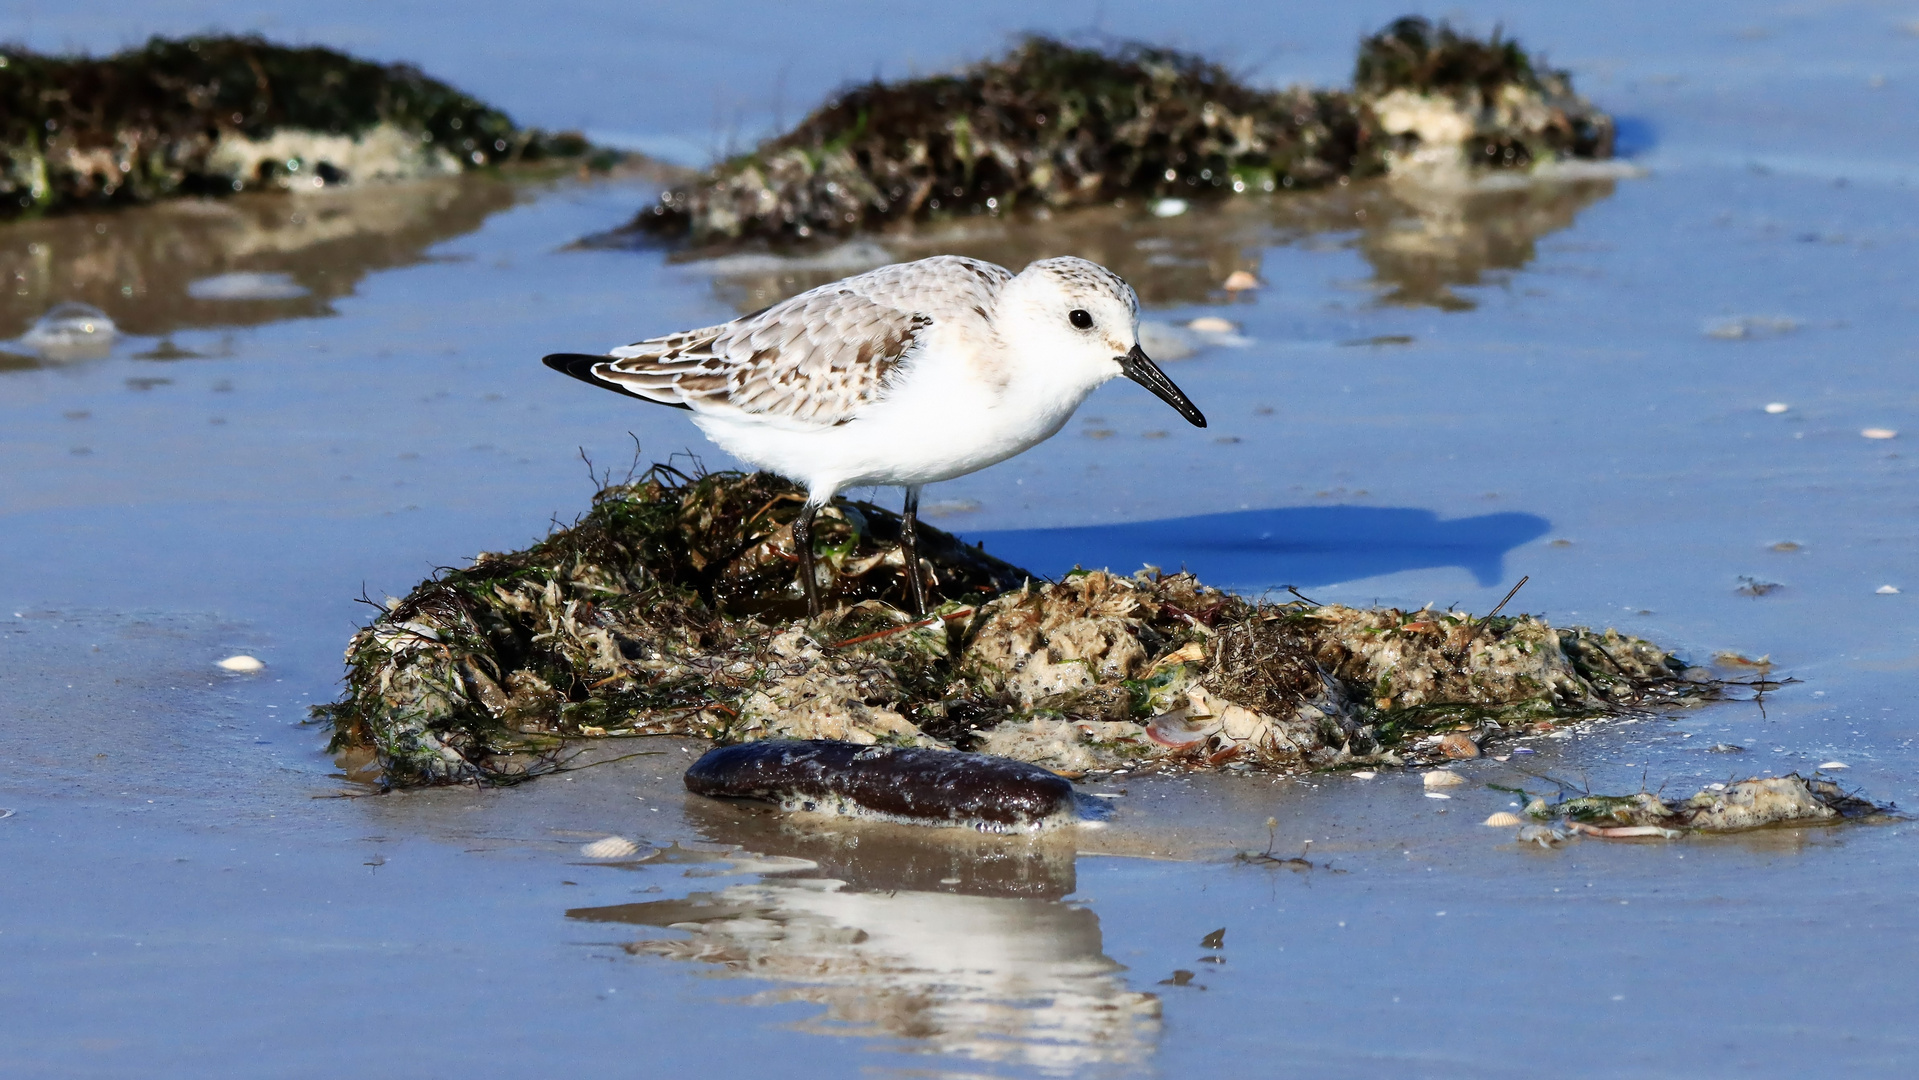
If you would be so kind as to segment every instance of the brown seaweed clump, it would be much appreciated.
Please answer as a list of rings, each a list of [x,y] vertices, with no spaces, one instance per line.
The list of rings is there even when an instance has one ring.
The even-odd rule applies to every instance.
[[[1482,42],[1418,18],[1404,18],[1361,44],[1354,91],[1256,88],[1200,56],[1139,44],[1092,49],[1032,36],[1007,55],[954,74],[854,87],[839,94],[788,132],[713,168],[691,184],[668,190],[630,225],[635,231],[707,242],[842,235],[895,222],[1089,205],[1126,197],[1187,198],[1315,187],[1441,161],[1466,167],[1522,168],[1565,159],[1610,156],[1612,121],[1572,92],[1569,75],[1537,65],[1511,41]]]
[[[84,207],[148,202],[175,195],[216,195],[251,189],[281,190],[459,173],[462,169],[556,158],[581,159],[592,150],[580,135],[520,128],[507,115],[407,65],[381,65],[321,47],[290,48],[250,36],[202,36],[179,39],[153,38],[140,47],[103,58],[41,55],[14,47],[0,48],[0,219]]]
[[[918,621],[905,614],[898,516],[869,503],[840,501],[821,511],[813,536],[825,617],[806,622],[790,526],[802,501],[797,487],[766,474],[684,474],[658,465],[636,481],[603,489],[583,519],[521,553],[480,555],[470,567],[448,570],[389,604],[348,646],[347,696],[318,712],[333,724],[335,749],[373,748],[392,784],[514,779],[549,769],[566,738],[678,733],[729,743],[777,737],[975,750],[1070,773],[1150,761],[1297,771],[1475,756],[1485,742],[1582,718],[1707,701],[1721,690],[1651,644],[1611,632],[1553,628],[1536,618],[1251,601],[1204,586],[1189,574],[1077,572],[1046,582],[925,525],[920,543],[935,616]]]

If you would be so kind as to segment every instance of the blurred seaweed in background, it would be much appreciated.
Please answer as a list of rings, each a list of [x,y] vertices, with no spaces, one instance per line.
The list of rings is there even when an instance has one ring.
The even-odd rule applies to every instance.
[[[381,65],[320,47],[288,48],[255,37],[207,36],[179,39],[153,38],[143,46],[103,58],[40,55],[15,47],[0,48],[0,219],[87,207],[148,202],[170,196],[327,186],[438,175],[512,162],[588,158],[595,153],[582,136],[520,128],[505,114],[405,64]]]
[[[1411,16],[1362,41],[1353,91],[1255,87],[1203,57],[1140,43],[1085,48],[1044,37],[1029,37],[1008,54],[953,74],[853,87],[834,97],[791,130],[663,195],[630,226],[637,231],[699,242],[843,235],[893,222],[1064,208],[1132,197],[1162,200],[1311,188],[1394,172],[1454,173],[1483,168],[1522,168],[1610,156],[1612,121],[1573,92],[1568,74],[1538,65],[1512,41],[1474,39]]]

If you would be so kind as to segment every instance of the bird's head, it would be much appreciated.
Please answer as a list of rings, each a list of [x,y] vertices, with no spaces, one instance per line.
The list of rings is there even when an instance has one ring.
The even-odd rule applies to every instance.
[[[1117,274],[1093,262],[1072,256],[1034,261],[1007,284],[998,307],[1001,332],[1019,344],[1020,352],[1065,381],[1082,385],[1088,390],[1121,374],[1141,384],[1198,427],[1206,426],[1203,414],[1142,350],[1138,338],[1138,299],[1133,289]]]

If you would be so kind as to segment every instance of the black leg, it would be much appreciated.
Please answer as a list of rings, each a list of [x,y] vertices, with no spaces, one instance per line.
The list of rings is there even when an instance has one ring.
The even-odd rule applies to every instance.
[[[901,533],[901,543],[903,558],[903,567],[908,583],[907,596],[911,614],[917,617],[923,617],[926,610],[925,580],[917,550],[916,521],[920,495],[920,486],[907,486]]]
[[[809,500],[793,523],[792,530],[795,551],[798,558],[809,618],[816,618],[822,613],[817,588],[814,552],[811,540],[811,529],[818,506]]]

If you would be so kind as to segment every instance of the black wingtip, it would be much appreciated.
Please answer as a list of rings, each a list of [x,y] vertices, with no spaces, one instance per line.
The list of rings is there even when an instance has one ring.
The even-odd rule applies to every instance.
[[[689,405],[673,402],[661,402],[636,393],[616,383],[601,378],[592,370],[597,366],[614,358],[601,354],[556,353],[544,356],[541,361],[545,366],[586,383],[617,393],[654,404],[662,404],[689,410]]]
[[[557,353],[544,356],[541,361],[545,366],[577,379],[597,385],[606,386],[607,384],[592,373],[592,366],[611,359],[604,355]]]

